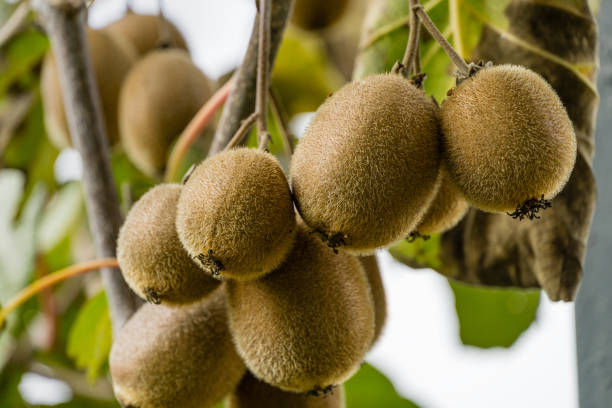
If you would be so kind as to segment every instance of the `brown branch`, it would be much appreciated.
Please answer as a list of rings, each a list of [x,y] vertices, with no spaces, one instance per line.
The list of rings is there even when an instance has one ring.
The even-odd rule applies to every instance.
[[[255,109],[256,75],[257,70],[258,36],[259,19],[256,18],[247,51],[242,64],[237,73],[234,87],[227,101],[208,155],[214,155],[224,148],[240,126],[242,121],[248,117]],[[281,42],[284,30],[293,4],[293,0],[271,0],[271,7],[269,70],[271,68]]]
[[[257,133],[258,131],[258,145],[259,149],[266,150],[268,145],[269,139],[267,115],[269,80],[270,75],[269,62],[270,46],[269,42],[270,38],[270,10],[271,0],[259,0],[259,36],[257,66],[256,91]]]
[[[30,9],[30,5],[28,1],[24,0],[14,11],[10,17],[0,29],[0,47],[4,46],[10,40],[17,34],[25,28],[29,13]]]
[[[49,37],[53,51],[57,61],[60,80],[71,137],[75,146],[80,153],[84,164],[83,183],[90,227],[98,256],[102,258],[115,258],[117,234],[122,223],[121,213],[110,166],[110,151],[106,135],[98,92],[89,57],[84,30],[86,15],[85,1],[81,0],[33,0],[32,6],[42,20]],[[118,330],[137,308],[138,302],[124,281],[118,269],[114,268],[105,268],[101,271],[110,309],[114,332]]]
[[[419,18],[416,12],[415,7],[419,6],[419,0],[410,0],[410,8],[409,35],[404,55],[401,63],[397,64],[393,71],[408,79],[414,66],[415,57],[419,49],[418,45],[420,24]],[[420,72],[414,72],[417,74]]]
[[[439,43],[441,47],[453,62],[457,68],[461,77],[468,78],[473,71],[473,67],[466,63],[465,61],[445,38],[425,11],[421,5],[416,5],[413,9],[420,19],[422,23],[426,28],[435,40]]]
[[[258,112],[253,112],[250,116],[243,120],[241,125],[232,138],[224,148],[223,150],[229,150],[241,143],[257,119],[258,115]]]

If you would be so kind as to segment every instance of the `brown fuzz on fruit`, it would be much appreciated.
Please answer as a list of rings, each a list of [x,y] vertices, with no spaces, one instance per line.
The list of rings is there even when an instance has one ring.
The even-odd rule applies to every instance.
[[[195,168],[184,187],[179,200],[176,224],[180,240],[189,253],[207,273],[221,277],[241,280],[257,279],[271,271],[283,262],[292,246],[296,229],[295,213],[287,180],[277,160],[270,154],[256,149],[240,148],[220,153],[208,159]]]
[[[227,307],[225,291],[221,287],[206,299],[184,307],[170,307],[144,304],[121,329],[112,347],[109,362],[115,395],[122,405],[143,408],[173,407],[190,408],[205,408],[212,407],[233,391],[245,372],[245,366],[236,352],[227,323]]]
[[[501,65],[482,69],[473,76],[462,82],[442,104],[441,115],[444,143],[445,161],[454,183],[470,204],[482,210],[492,212],[509,212],[526,205],[528,201],[537,206],[540,198],[551,199],[561,190],[568,180],[574,165],[576,154],[576,138],[572,124],[562,103],[552,87],[538,74],[526,68],[512,65]],[[528,205],[525,210],[528,215],[534,206]]]
[[[278,408],[344,408],[345,404],[344,391],[342,386],[335,387],[326,395],[315,396],[302,393],[296,393],[281,390],[256,379],[251,373],[247,372],[234,392],[227,400],[227,408],[267,408],[271,407]]]
[[[133,56],[128,53],[111,37],[103,31],[87,29],[86,34],[86,39],[100,98],[108,141],[112,144],[119,140],[118,117],[117,108],[120,89],[124,79],[134,62]],[[43,62],[40,87],[44,111],[44,123],[47,134],[51,142],[59,149],[71,146],[71,141],[65,111],[57,67],[53,54],[49,51]]]
[[[149,175],[156,175],[164,168],[170,146],[210,96],[212,91],[208,78],[195,66],[185,51],[178,49],[153,51],[136,63],[128,75],[122,88],[119,103],[119,120],[122,142],[129,158],[140,170]]]
[[[468,203],[454,185],[445,171],[441,170],[439,177],[439,186],[436,194],[427,211],[411,235],[412,236],[416,235],[421,237],[445,232],[456,225],[465,215],[469,207]]]
[[[415,227],[434,195],[439,166],[439,127],[438,108],[426,94],[398,75],[383,74],[370,76],[345,86],[335,93],[319,108],[305,134],[298,144],[291,163],[291,183],[298,210],[309,227],[323,237],[331,247],[339,247],[361,254],[372,253],[374,249],[386,246],[405,237]]]
[[[164,303],[171,304],[191,302],[202,298],[218,287],[219,282],[203,272],[200,268],[184,249],[178,237],[175,226],[177,204],[183,186],[175,184],[163,184],[150,189],[131,209],[119,233],[117,249],[117,258],[124,278],[130,287],[141,297],[152,303]]]
[[[291,18],[291,22],[306,30],[316,30],[325,28],[336,22],[342,15],[347,5],[348,0],[296,0]]]
[[[175,47],[187,51],[188,49],[186,42],[177,27],[167,20],[163,21],[158,15],[146,15],[129,12],[119,20],[112,23],[103,29],[112,36],[119,42],[128,42],[138,56],[143,56],[149,52],[157,48],[163,48],[166,46]],[[164,39],[163,37],[165,30],[168,30],[172,44],[163,44]],[[167,24],[166,28],[162,24]]]
[[[363,268],[357,258],[345,252],[334,253],[300,224],[294,247],[285,261],[277,270],[258,280],[247,282],[228,281],[227,286],[230,308],[230,325],[238,351],[248,368],[258,379],[286,391],[319,393],[329,387],[344,382],[358,369],[371,345],[375,328],[373,302],[369,285]]]
[[[378,265],[378,263],[375,255],[369,255],[371,256],[360,257],[358,258],[362,265],[366,274],[371,290],[374,307],[375,321],[375,329],[372,344],[375,344],[382,332],[386,323],[387,313],[386,296],[382,279]]]

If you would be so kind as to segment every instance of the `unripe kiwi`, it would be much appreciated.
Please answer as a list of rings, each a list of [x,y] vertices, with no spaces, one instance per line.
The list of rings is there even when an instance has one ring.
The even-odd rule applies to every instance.
[[[226,404],[226,408],[333,408],[344,408],[345,404],[344,391],[343,386],[337,387],[325,395],[316,395],[284,391],[256,379],[251,373],[247,372],[234,392],[228,399]]]
[[[442,233],[455,226],[465,215],[469,207],[466,201],[450,179],[446,171],[441,170],[439,177],[439,187],[436,194],[427,211],[414,230],[420,235],[428,235]]]
[[[305,134],[298,144],[291,163],[291,183],[298,210],[307,224],[325,238],[332,247],[339,246],[360,254],[371,253],[374,249],[388,245],[405,237],[416,225],[434,195],[439,166],[438,109],[435,103],[421,90],[399,75],[383,74],[366,77],[362,80],[348,84],[332,95],[317,111]]]
[[[103,29],[118,41],[128,42],[135,50],[138,56],[142,56],[156,48],[167,45],[189,51],[185,40],[176,26],[167,20],[163,21],[158,15],[150,15],[138,14],[130,11],[121,19],[112,23]],[[164,40],[162,37],[164,30],[168,30],[173,44],[160,44],[160,40]],[[166,28],[162,24],[167,24]]]
[[[255,279],[264,275],[278,266],[286,257],[292,245],[296,229],[295,215],[287,180],[277,160],[270,154],[256,149],[240,148],[218,154],[201,163],[189,177],[179,200],[176,224],[180,240],[191,256],[198,259],[202,268],[211,274],[239,280]]]
[[[444,137],[445,161],[453,181],[470,204],[485,211],[498,212],[513,211],[528,200],[554,197],[566,183],[574,166],[576,154],[576,138],[572,124],[562,103],[552,87],[538,74],[524,67],[511,65],[500,65],[482,69],[461,83],[443,103],[441,109],[441,120]]]
[[[213,406],[232,391],[245,373],[245,367],[235,350],[227,323],[226,297],[224,289],[220,288],[205,300],[181,307],[170,307],[144,304],[121,329],[112,347],[109,359],[110,370],[116,397],[124,407],[151,408],[179,407],[184,408],[207,408]]]
[[[349,0],[296,0],[294,6],[293,13],[291,19],[293,23],[306,30],[314,30],[326,28],[338,20],[343,13]]]
[[[117,243],[117,257],[123,276],[130,287],[141,297],[154,303],[182,303],[194,301],[207,295],[219,285],[218,281],[205,274],[183,248],[175,228],[176,210],[182,186],[174,184],[162,184],[151,189],[131,208],[120,231]]]
[[[298,231],[294,247],[285,261],[278,269],[258,280],[246,282],[227,281],[230,325],[238,351],[248,368],[258,379],[286,391],[301,392],[326,390],[348,379],[359,367],[372,342],[374,331],[374,312],[372,296],[363,268],[357,258],[345,252],[336,254],[298,224]]]
[[[117,114],[117,107],[121,85],[134,61],[132,57],[108,35],[104,31],[88,29],[85,35],[97,86],[104,118],[106,131],[108,139],[111,144],[117,141],[119,137]],[[50,51],[44,59],[41,75],[41,94],[44,110],[44,121],[46,130],[51,142],[59,149],[70,146],[71,142],[65,111],[57,67],[54,56]]]
[[[370,256],[360,257],[359,258],[367,277],[371,290],[374,307],[375,319],[375,329],[372,344],[376,343],[381,334],[386,322],[387,314],[386,296],[382,279],[375,254]]]
[[[128,75],[122,88],[119,103],[119,120],[122,142],[131,161],[146,174],[154,175],[164,168],[170,146],[210,96],[212,92],[209,80],[193,63],[185,51],[177,49],[168,49],[151,52],[137,63]]]

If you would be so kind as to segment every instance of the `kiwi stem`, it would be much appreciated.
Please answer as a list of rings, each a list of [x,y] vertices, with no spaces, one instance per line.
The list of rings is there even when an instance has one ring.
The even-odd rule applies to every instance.
[[[418,48],[420,23],[418,15],[416,13],[416,8],[420,5],[418,0],[410,0],[410,9],[411,7],[409,26],[409,35],[404,55],[401,64],[396,65],[394,72],[400,74],[405,78],[408,79],[414,64],[416,54],[418,53]],[[417,70],[415,73],[419,73]]]
[[[270,87],[270,100],[271,110],[274,116],[279,129],[279,132],[283,140],[285,150],[288,157],[292,156],[294,148],[293,143],[292,136],[288,126],[284,112],[281,108],[280,100],[279,100],[278,96],[274,90]]]
[[[259,0],[259,34],[256,91],[256,109],[257,115],[258,147],[263,150],[267,149],[269,138],[267,119],[267,108],[269,88],[269,70],[268,66],[269,62],[270,46],[270,23],[271,17],[270,8],[270,0]]]
[[[239,128],[242,120],[248,117],[255,109],[255,97],[257,69],[258,32],[259,24],[257,23],[259,16],[257,16],[254,24],[246,54],[240,67],[236,73],[234,86],[221,115],[208,155],[212,156],[221,151]],[[271,5],[271,29],[269,62],[271,67],[274,63],[293,4],[294,0],[274,0]]]
[[[217,111],[223,104],[226,100],[232,87],[233,79],[230,79],[220,88],[216,92],[195,115],[183,131],[174,146],[169,158],[164,179],[167,182],[172,182],[176,180],[180,165],[187,152],[205,127],[212,119]]]
[[[456,66],[461,77],[469,77],[473,70],[459,54],[455,50],[438,29],[421,5],[415,5],[413,8],[423,24],[435,40],[439,43],[441,47]]]
[[[37,280],[25,288],[9,301],[5,307],[0,310],[0,333],[4,327],[4,321],[11,312],[35,295],[48,288],[58,283],[70,278],[84,273],[102,268],[118,268],[118,261],[114,258],[106,258],[73,265],[47,275]]]
[[[29,1],[24,0],[19,4],[15,10],[6,22],[0,29],[0,47],[3,47],[5,43],[6,43],[23,28],[28,18],[30,7]]]
[[[224,148],[223,151],[227,151],[241,143],[246,135],[253,125],[257,119],[259,115],[257,112],[253,112],[252,114],[243,121],[242,121],[241,125],[232,138]]]

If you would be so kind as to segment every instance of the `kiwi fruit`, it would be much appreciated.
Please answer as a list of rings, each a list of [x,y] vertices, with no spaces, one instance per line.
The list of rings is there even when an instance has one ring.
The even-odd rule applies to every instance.
[[[188,47],[184,38],[176,26],[167,20],[162,20],[159,15],[149,15],[139,14],[129,11],[126,15],[120,19],[106,26],[104,30],[118,41],[129,43],[133,48],[138,56],[143,56],[156,48],[173,47],[188,51]],[[163,44],[165,29],[170,35],[171,44]]]
[[[442,233],[455,226],[465,215],[469,207],[467,202],[455,186],[445,171],[441,170],[439,177],[439,187],[436,194],[427,211],[414,230],[421,236]]]
[[[137,62],[125,80],[119,99],[119,122],[122,142],[127,155],[137,168],[151,176],[156,175],[164,168],[170,146],[212,94],[212,87],[208,79],[193,63],[185,51],[178,49],[152,51]]]
[[[123,81],[133,64],[134,59],[106,33],[100,30],[86,29],[86,39],[101,103],[108,140],[112,144],[119,140],[117,109],[120,89]],[[40,88],[44,111],[44,120],[45,128],[51,142],[59,149],[71,146],[70,134],[67,121],[57,66],[54,56],[50,51],[44,59],[42,68]]]
[[[259,280],[244,282],[228,280],[226,284],[229,301],[230,326],[238,352],[248,368],[258,379],[285,391],[319,393],[345,381],[358,369],[372,342],[375,324],[373,302],[369,285],[362,266],[356,257],[345,252],[336,254],[310,233],[300,223],[293,249],[280,267]]]
[[[221,287],[204,300],[182,307],[173,307],[144,304],[121,329],[112,347],[109,358],[109,365],[116,397],[124,407],[152,408],[180,407],[185,408],[209,408],[219,402],[237,386],[245,371],[245,367],[234,347],[227,322],[227,307],[225,291]]]
[[[387,316],[386,296],[382,279],[378,265],[377,260],[375,255],[368,255],[370,256],[358,257],[363,267],[371,289],[372,297],[374,303],[375,325],[374,336],[372,344],[376,343],[381,334],[385,324]]]
[[[129,212],[119,234],[117,245],[117,256],[119,265],[126,282],[139,296],[150,302],[171,304],[192,302],[206,296],[218,286],[219,282],[203,272],[184,249],[178,237],[175,227],[177,205],[183,186],[175,184],[163,184],[152,188],[136,202]]]
[[[440,160],[439,125],[438,107],[424,92],[399,75],[391,74],[371,75],[346,85],[330,97],[320,106],[296,149],[292,159],[290,171],[292,189],[299,213],[311,229],[315,231],[332,247],[341,247],[357,254],[367,254],[404,238],[416,225],[434,196]]]
[[[524,67],[513,65],[500,65],[480,69],[476,74],[460,83],[443,103],[441,109],[441,121],[443,133],[444,160],[453,182],[471,205],[488,212],[504,212],[516,210],[528,202],[538,203],[540,199],[551,199],[563,188],[573,170],[576,154],[576,138],[572,124],[560,99],[551,86],[538,74]]]
[[[285,259],[292,245],[296,229],[295,213],[287,180],[277,160],[269,153],[255,149],[239,148],[217,154],[198,165],[188,179],[179,200],[176,224],[180,240],[191,256],[198,259],[202,268],[211,275],[240,280],[246,280],[258,278],[273,270]]]
[[[342,15],[349,1],[350,0],[296,0],[294,4],[293,14],[292,12],[291,22],[303,29],[310,30],[318,30],[328,27],[337,21]]]
[[[272,407],[277,408],[345,408],[344,390],[342,386],[336,387],[327,394],[323,395],[316,395],[284,391],[269,385],[255,378],[251,373],[247,372],[237,387],[227,400],[226,408],[268,408]]]

